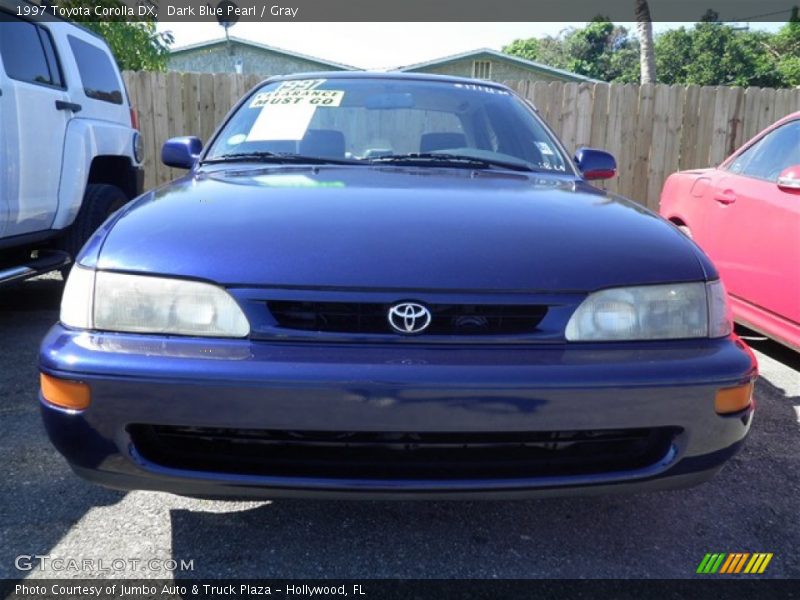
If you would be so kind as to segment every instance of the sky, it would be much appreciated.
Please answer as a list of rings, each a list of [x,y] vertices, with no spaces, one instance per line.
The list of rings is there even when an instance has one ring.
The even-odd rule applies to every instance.
[[[485,47],[498,50],[515,39],[553,35],[570,26],[582,27],[586,23],[373,23],[239,22],[229,32],[234,36],[364,69],[377,69],[399,67]],[[224,34],[222,27],[214,22],[179,23],[173,22],[160,22],[159,30],[172,32],[175,39],[174,47],[223,38]],[[654,23],[655,33],[686,24],[682,23]],[[782,23],[751,23],[752,28],[776,30]],[[630,29],[635,30],[635,23],[620,23]]]

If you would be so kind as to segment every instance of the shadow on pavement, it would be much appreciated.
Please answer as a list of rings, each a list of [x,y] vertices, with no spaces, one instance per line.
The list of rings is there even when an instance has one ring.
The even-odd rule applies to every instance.
[[[19,577],[13,558],[20,554],[45,554],[57,545],[83,556],[170,554],[177,560],[194,560],[194,571],[175,576],[312,578],[319,577],[499,578],[530,577],[691,577],[706,552],[774,552],[766,577],[800,577],[796,548],[800,533],[796,510],[800,489],[800,438],[791,399],[779,384],[762,377],[757,384],[758,409],[749,442],[712,481],[692,489],[639,495],[516,501],[471,502],[281,501],[244,504],[194,501],[144,492],[126,496],[79,481],[49,444],[39,418],[36,397],[36,355],[41,338],[57,317],[61,281],[42,278],[25,284],[13,293],[0,293],[0,577]],[[95,515],[92,528],[74,526],[94,507],[112,505],[109,512]],[[774,348],[783,365],[796,365],[792,356]]]
[[[523,501],[445,502],[276,501],[238,512],[196,512],[186,509],[171,509],[173,558],[194,561],[194,572],[181,575],[190,577],[361,578],[365,577],[448,578],[608,577],[691,578],[706,552],[772,552],[776,554],[765,577],[799,577],[800,567],[795,559],[799,530],[796,499],[800,496],[800,438],[792,415],[791,400],[763,377],[756,386],[760,401],[752,433],[743,450],[711,481],[691,489],[626,496],[584,497]]]
[[[49,442],[40,419],[36,392],[38,388],[36,362],[39,343],[47,330],[58,319],[58,309],[63,284],[56,274],[55,278],[33,280],[0,291],[0,508],[0,578],[22,577],[26,574],[16,570],[14,564],[16,555],[47,554],[70,529],[92,507],[114,504],[125,495],[92,486],[78,479]]]
[[[751,348],[760,352],[796,371],[800,371],[800,354],[792,349],[766,337],[759,333],[741,326],[737,325],[736,330],[737,334],[740,335]]]
[[[46,277],[39,278],[0,288],[0,326],[5,332],[6,320],[11,312],[20,313],[30,313],[40,311],[53,311],[45,317],[57,320],[60,301],[64,283],[58,274],[52,274]],[[13,317],[15,321],[22,325],[19,321],[20,314]]]

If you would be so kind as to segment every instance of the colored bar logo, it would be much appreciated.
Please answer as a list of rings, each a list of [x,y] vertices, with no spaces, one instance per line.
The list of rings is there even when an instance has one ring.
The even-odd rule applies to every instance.
[[[697,568],[696,573],[701,574],[762,574],[773,557],[773,553],[707,553]]]

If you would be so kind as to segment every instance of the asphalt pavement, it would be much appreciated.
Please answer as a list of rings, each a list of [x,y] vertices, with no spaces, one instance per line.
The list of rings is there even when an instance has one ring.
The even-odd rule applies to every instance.
[[[769,341],[752,341],[763,373],[756,386],[757,412],[747,446],[710,482],[691,489],[635,495],[516,501],[405,501],[401,502],[282,500],[258,502],[230,502],[195,500],[154,492],[121,493],[96,487],[77,478],[48,442],[38,414],[36,354],[40,340],[57,318],[62,282],[57,274],[0,292],[0,578],[39,577],[163,577],[173,572],[176,577],[349,578],[674,578],[695,577],[696,566],[707,552],[770,552],[775,554],[764,576],[800,578],[800,356]],[[18,570],[34,555],[45,556],[46,569]],[[90,567],[70,569],[69,559],[96,561]],[[50,561],[62,558],[57,570]],[[180,572],[181,559],[188,567]]]

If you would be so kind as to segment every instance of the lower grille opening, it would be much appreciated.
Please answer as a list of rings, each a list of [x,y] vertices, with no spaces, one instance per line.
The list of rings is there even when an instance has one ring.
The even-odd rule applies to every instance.
[[[379,334],[394,334],[388,322],[388,313],[392,304],[370,303],[284,301],[268,301],[267,306],[278,327],[295,330],[340,333]],[[423,335],[508,335],[534,333],[547,312],[547,306],[533,305],[432,304],[428,306],[432,316],[431,323]]]
[[[135,425],[128,427],[135,447],[146,460],[167,467],[187,470],[269,476],[369,479],[489,479],[579,475],[639,469],[656,463],[666,455],[675,436],[681,430],[674,428],[508,433],[397,433],[298,431]]]

